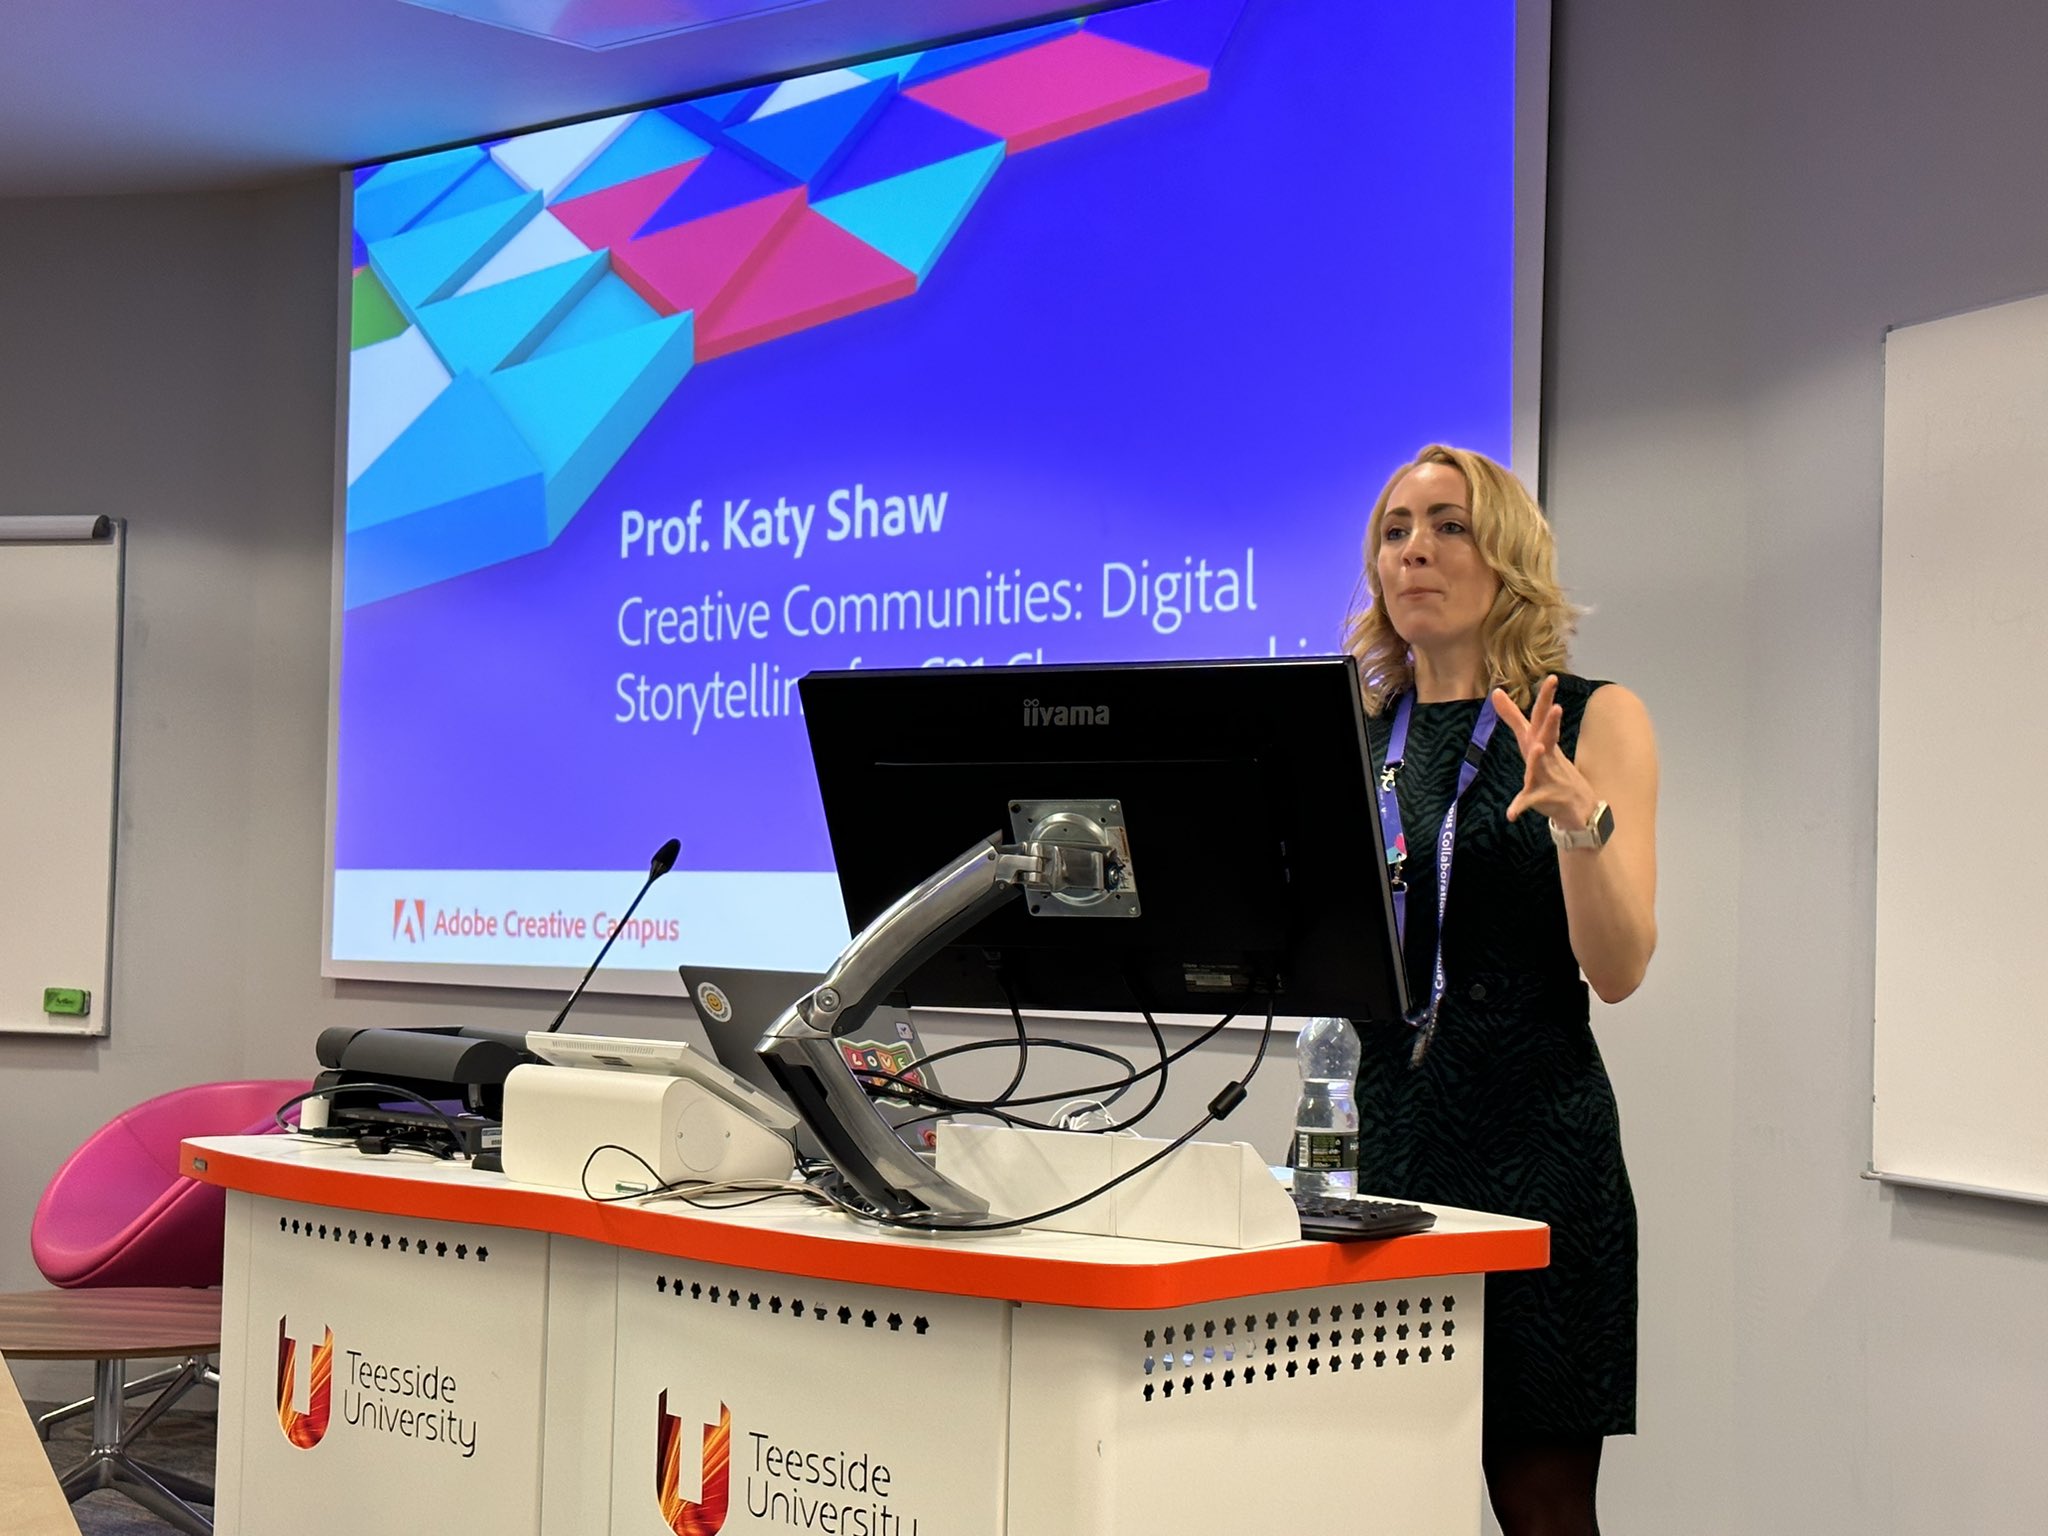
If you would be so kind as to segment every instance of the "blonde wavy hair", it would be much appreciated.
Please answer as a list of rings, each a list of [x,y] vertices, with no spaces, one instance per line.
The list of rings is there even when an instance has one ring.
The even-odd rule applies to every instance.
[[[1376,561],[1392,490],[1407,473],[1426,464],[1446,464],[1460,471],[1468,487],[1474,544],[1501,587],[1482,625],[1481,641],[1489,688],[1502,687],[1526,711],[1544,676],[1569,667],[1568,645],[1582,611],[1567,600],[1556,578],[1555,543],[1543,511],[1522,482],[1503,466],[1480,453],[1433,443],[1391,475],[1374,505],[1365,535],[1359,599],[1345,627],[1344,648],[1359,659],[1366,710],[1374,715],[1414,683],[1413,652],[1388,619]]]

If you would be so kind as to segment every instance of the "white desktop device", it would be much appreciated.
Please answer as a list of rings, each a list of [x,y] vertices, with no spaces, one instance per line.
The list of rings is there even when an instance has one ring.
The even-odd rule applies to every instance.
[[[793,1111],[684,1041],[533,1032],[527,1035],[527,1048],[550,1065],[690,1078],[770,1130],[792,1132],[800,1122]]]
[[[512,1180],[610,1195],[629,1193],[686,1180],[786,1179],[794,1170],[793,1113],[683,1042],[534,1032],[528,1035],[528,1047],[549,1065],[521,1065],[508,1074],[504,1090],[503,1170]]]

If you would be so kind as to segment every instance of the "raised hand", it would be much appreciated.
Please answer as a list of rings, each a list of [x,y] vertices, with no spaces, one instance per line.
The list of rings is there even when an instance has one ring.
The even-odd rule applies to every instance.
[[[1505,690],[1495,689],[1491,697],[1499,718],[1513,730],[1524,764],[1524,784],[1505,814],[1512,823],[1527,809],[1544,815],[1561,827],[1582,828],[1593,815],[1599,799],[1573,761],[1560,748],[1558,739],[1564,710],[1555,701],[1558,680],[1552,674],[1541,685],[1526,717]]]

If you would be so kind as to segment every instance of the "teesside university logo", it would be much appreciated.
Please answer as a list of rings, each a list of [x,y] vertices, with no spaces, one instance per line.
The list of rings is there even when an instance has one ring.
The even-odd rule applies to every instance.
[[[425,903],[423,899],[396,898],[393,903],[392,937],[394,941],[402,937],[412,943],[419,943],[424,939],[426,932]]]
[[[662,1515],[674,1536],[717,1536],[726,1521],[730,1495],[731,1419],[730,1409],[721,1402],[718,1422],[703,1427],[700,1494],[695,1503],[684,1499],[681,1493],[682,1421],[667,1412],[667,1392],[663,1390],[657,1404],[656,1490]]]
[[[278,1334],[277,1395],[279,1420],[286,1438],[298,1448],[309,1449],[319,1444],[328,1429],[331,1413],[334,1336],[331,1328],[323,1328],[323,1342],[312,1352],[307,1412],[294,1409],[295,1365],[298,1343],[286,1334],[286,1319],[280,1316]]]

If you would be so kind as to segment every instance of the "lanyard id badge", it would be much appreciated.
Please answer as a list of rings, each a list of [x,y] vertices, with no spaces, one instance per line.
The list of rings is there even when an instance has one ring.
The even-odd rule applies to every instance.
[[[1498,718],[1490,693],[1480,710],[1459,769],[1456,789],[1437,834],[1437,928],[1430,1000],[1406,1019],[1416,1033],[1410,1066],[1420,1066],[1432,1039],[1446,986],[1443,956],[1443,930],[1454,863],[1457,823],[1462,800],[1475,780]],[[1396,787],[1406,748],[1416,694],[1412,689],[1404,692],[1397,704],[1377,792],[1378,808],[1388,864],[1398,934],[1405,954],[1407,891],[1404,875],[1407,847]]]

